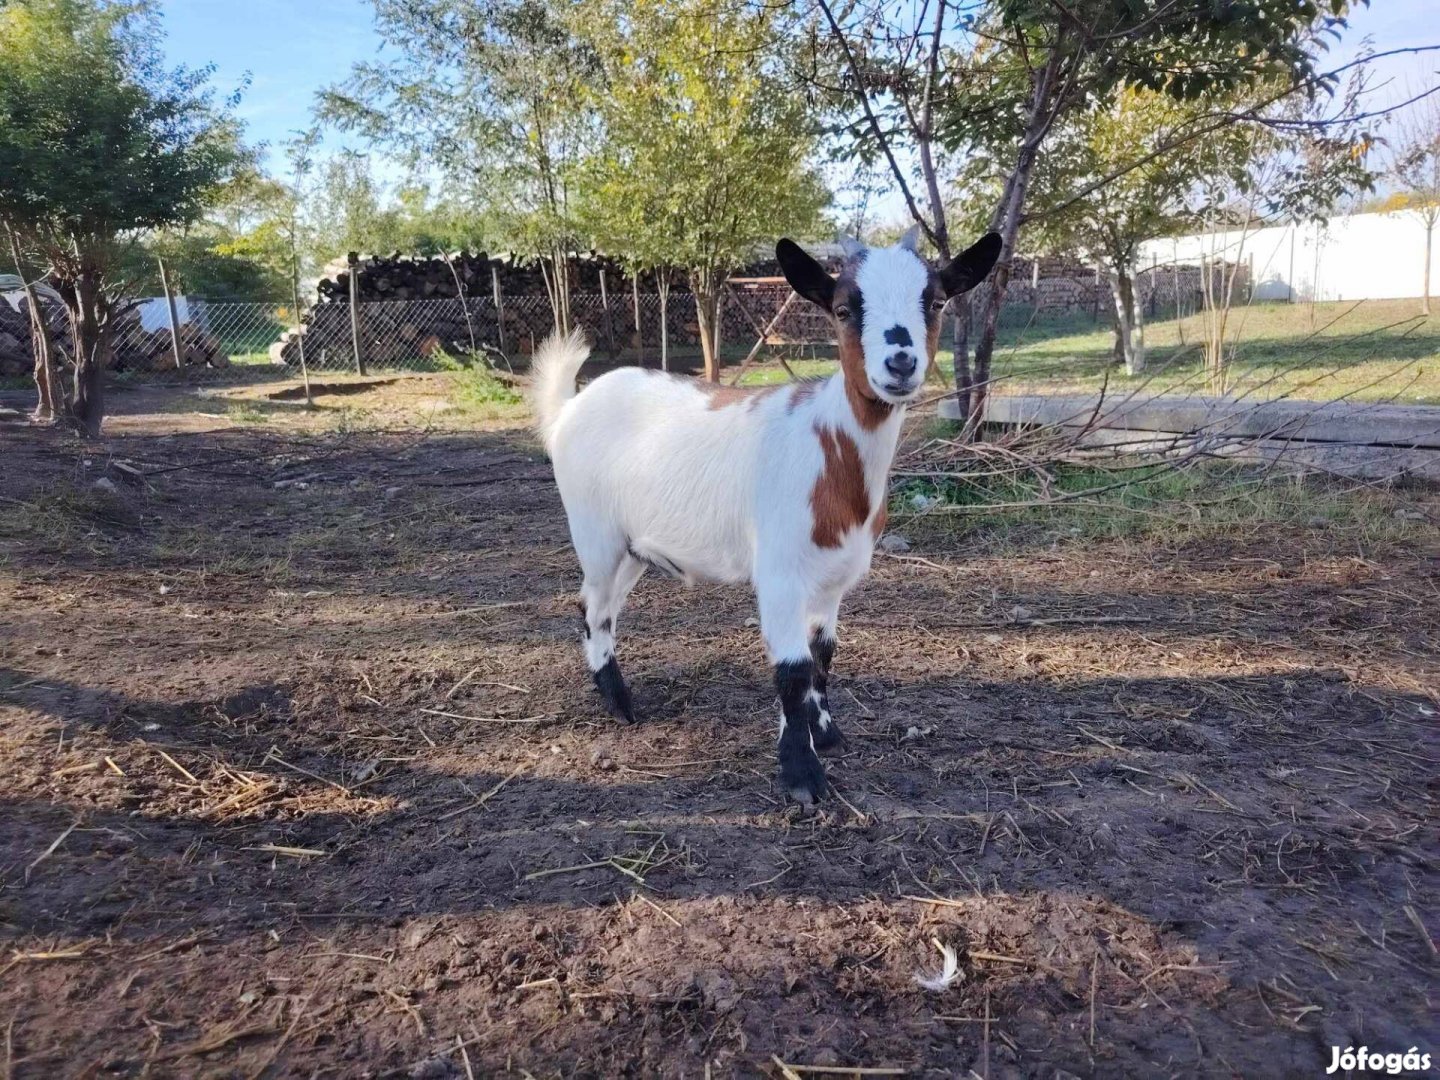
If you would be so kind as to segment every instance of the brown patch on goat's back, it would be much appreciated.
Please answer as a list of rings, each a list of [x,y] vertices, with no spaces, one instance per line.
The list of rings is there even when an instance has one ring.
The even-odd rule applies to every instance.
[[[743,404],[751,409],[755,408],[764,397],[780,389],[779,385],[756,388],[741,388],[696,380],[694,385],[709,397],[708,409],[712,411]]]
[[[805,379],[792,384],[789,400],[786,407],[787,414],[792,414],[802,405],[816,394],[824,383],[825,379]]]
[[[810,496],[813,520],[812,541],[821,548],[839,547],[845,534],[852,529],[863,525],[870,512],[870,502],[860,452],[854,440],[847,432],[816,424],[814,429],[818,437],[825,462]]]

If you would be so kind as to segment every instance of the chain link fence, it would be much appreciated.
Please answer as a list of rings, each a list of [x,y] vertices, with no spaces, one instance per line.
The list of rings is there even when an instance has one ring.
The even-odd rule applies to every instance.
[[[555,320],[549,299],[541,295],[494,299],[373,301],[356,304],[318,303],[296,318],[293,308],[280,304],[177,298],[173,321],[165,298],[140,301],[117,318],[111,339],[110,377],[115,381],[157,384],[229,384],[298,376],[302,359],[311,373],[427,372],[453,370],[479,360],[522,371],[538,343],[554,330]],[[651,292],[614,295],[575,292],[569,299],[569,320],[584,329],[599,360],[660,366],[663,356],[679,370],[696,368],[702,355],[695,299],[690,293],[673,292],[666,296]],[[763,337],[765,344],[823,348],[834,344],[829,322],[810,305],[795,301],[785,284],[765,281],[728,285],[719,307],[721,356],[732,362],[749,354]],[[32,375],[33,357],[28,308],[22,295],[0,295],[0,382],[11,386],[24,385]],[[54,360],[62,372],[73,363],[73,339],[67,313],[59,303],[43,301]]]
[[[522,371],[535,347],[556,325],[551,303],[546,295],[499,296],[481,298],[358,302],[321,302],[300,313],[283,304],[176,298],[173,311],[164,297],[135,302],[115,321],[109,376],[119,382],[198,385],[266,381],[298,375],[302,357],[311,373],[429,372],[451,370],[480,361]],[[700,330],[694,295],[677,291],[667,294],[574,292],[568,299],[570,322],[585,329],[596,358],[618,364],[662,365],[694,371],[701,362]],[[719,344],[722,363],[750,361],[779,346],[788,355],[833,356],[834,336],[828,317],[796,296],[781,278],[734,279],[723,288],[719,312]],[[1091,277],[1038,273],[1010,284],[1005,323],[1051,316],[1109,319],[1108,286]],[[0,386],[24,386],[29,380],[34,364],[28,308],[21,292],[0,293]],[[1185,309],[1189,293],[1199,290],[1198,276],[1157,268],[1137,276],[1137,297],[1153,317],[1155,306]],[[62,372],[73,364],[73,337],[63,305],[53,298],[42,302],[52,343],[52,355]]]

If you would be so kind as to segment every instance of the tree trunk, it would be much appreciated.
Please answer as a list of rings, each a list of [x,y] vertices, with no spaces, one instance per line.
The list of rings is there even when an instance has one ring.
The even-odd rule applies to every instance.
[[[34,358],[34,379],[37,390],[37,404],[31,415],[32,422],[39,424],[52,424],[63,414],[65,404],[52,359],[49,329],[44,310],[40,305],[38,295],[26,276],[21,259],[18,240],[13,230],[7,227],[11,254],[26,298],[30,323],[32,351]]]
[[[1010,278],[1013,254],[1026,194],[1040,146],[1054,119],[1054,95],[1063,56],[1061,39],[1057,39],[1033,86],[1026,124],[1014,168],[1007,180],[1002,198],[991,219],[991,228],[1002,236],[1002,249],[983,301],[973,369],[973,380],[965,432],[974,438],[984,415],[999,317]]]
[[[664,271],[657,271],[657,290],[659,298],[660,316],[660,359],[662,371],[668,372],[668,302],[670,290],[670,285],[668,274]]]
[[[720,378],[720,363],[718,353],[718,310],[719,292],[715,275],[707,272],[700,272],[691,274],[691,287],[695,301],[704,368],[704,378],[709,382],[718,383]]]
[[[1428,317],[1431,313],[1431,266],[1433,233],[1437,221],[1433,218],[1427,223],[1424,260],[1422,314]]]
[[[1144,370],[1146,360],[1143,339],[1143,333],[1134,296],[1134,282],[1127,266],[1121,266],[1110,271],[1109,279],[1116,310],[1115,353],[1117,360],[1124,364],[1127,375],[1136,376]]]
[[[86,266],[81,271],[73,288],[74,306],[71,311],[76,365],[71,414],[91,438],[99,436],[104,416],[104,370],[108,366],[110,338],[109,308],[98,272]]]
[[[972,297],[968,295],[953,300],[952,346],[953,354],[953,371],[958,414],[963,420],[970,416],[972,385],[969,339],[973,314]]]

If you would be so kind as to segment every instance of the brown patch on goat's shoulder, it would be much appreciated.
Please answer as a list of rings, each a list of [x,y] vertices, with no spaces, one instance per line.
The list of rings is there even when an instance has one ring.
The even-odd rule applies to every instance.
[[[870,512],[870,503],[860,452],[854,440],[846,431],[817,425],[813,427],[819,439],[824,459],[822,471],[816,481],[810,497],[813,518],[812,541],[821,548],[838,548],[847,532],[864,524]]]
[[[805,379],[792,384],[789,399],[786,408],[787,414],[792,414],[802,405],[816,394],[823,384],[824,379]]]

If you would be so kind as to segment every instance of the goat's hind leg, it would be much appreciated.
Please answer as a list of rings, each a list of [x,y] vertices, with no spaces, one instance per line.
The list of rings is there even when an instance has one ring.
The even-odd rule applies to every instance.
[[[586,660],[595,684],[611,714],[629,724],[635,720],[631,695],[622,675],[615,654],[616,627],[620,612],[629,593],[644,572],[644,564],[630,556],[626,550],[623,537],[617,537],[607,543],[576,544],[584,575],[581,596],[583,615]]]

